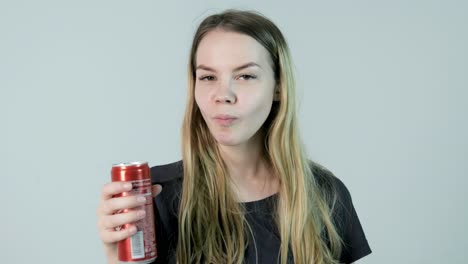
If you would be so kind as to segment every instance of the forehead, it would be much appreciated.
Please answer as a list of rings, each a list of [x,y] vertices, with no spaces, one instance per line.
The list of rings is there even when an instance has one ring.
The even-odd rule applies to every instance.
[[[197,65],[201,64],[216,68],[234,68],[242,64],[249,62],[256,62],[263,68],[270,64],[270,57],[268,51],[258,42],[253,38],[245,34],[234,32],[230,32],[222,30],[213,30],[205,35],[199,44],[196,55],[196,61]]]

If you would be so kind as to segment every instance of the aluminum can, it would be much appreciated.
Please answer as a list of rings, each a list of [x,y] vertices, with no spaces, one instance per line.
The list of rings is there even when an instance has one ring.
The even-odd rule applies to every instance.
[[[145,218],[133,223],[126,224],[115,229],[118,230],[129,228],[130,224],[134,224],[138,231],[132,236],[118,242],[118,258],[121,263],[145,264],[153,262],[157,257],[157,252],[155,235],[153,203],[151,185],[150,169],[147,162],[131,162],[112,165],[111,176],[113,182],[129,182],[133,185],[130,191],[115,195],[112,197],[123,197],[127,196],[138,195],[146,197],[146,204],[135,208],[121,210],[115,213],[125,213],[134,210],[146,210]]]

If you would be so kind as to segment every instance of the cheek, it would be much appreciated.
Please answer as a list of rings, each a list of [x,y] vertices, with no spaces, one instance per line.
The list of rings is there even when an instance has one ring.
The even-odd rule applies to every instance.
[[[208,111],[208,102],[207,95],[203,93],[200,89],[195,89],[194,93],[195,101],[196,104],[200,110],[203,116],[206,114],[204,113]]]
[[[264,115],[270,111],[272,103],[273,97],[269,94],[265,94],[261,93],[263,94],[256,94],[255,96],[249,95],[244,98],[243,98],[246,103],[246,107],[249,114],[254,115],[252,116]]]
[[[196,89],[196,87],[194,91],[195,103],[197,104],[199,108],[201,108],[203,104],[203,97],[200,91],[200,89]]]

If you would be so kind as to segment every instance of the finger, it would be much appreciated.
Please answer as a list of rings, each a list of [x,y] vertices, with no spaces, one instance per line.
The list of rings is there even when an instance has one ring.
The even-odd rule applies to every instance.
[[[119,194],[126,191],[130,191],[132,188],[132,184],[127,182],[111,182],[104,185],[103,185],[101,194],[102,194],[101,198],[104,200],[110,199],[114,195]]]
[[[133,210],[125,213],[121,213],[113,215],[109,215],[105,217],[102,218],[101,223],[100,229],[114,229],[117,227],[124,225],[124,224],[133,223],[144,218],[146,214],[145,210]]]
[[[155,197],[162,191],[162,186],[158,184],[154,185],[152,187],[152,196]]]
[[[100,237],[103,242],[106,243],[114,243],[125,239],[135,234],[137,230],[136,226],[132,225],[131,225],[126,228],[118,231],[110,230],[104,230],[100,233]]]
[[[142,195],[131,195],[133,196],[118,197],[109,199],[102,202],[101,210],[104,215],[109,215],[119,210],[125,209],[129,209],[137,207],[146,204],[148,198],[146,196]]]

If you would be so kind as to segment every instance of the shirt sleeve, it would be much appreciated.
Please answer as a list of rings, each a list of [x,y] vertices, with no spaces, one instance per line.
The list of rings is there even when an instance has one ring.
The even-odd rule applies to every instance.
[[[335,177],[337,184],[339,213],[341,222],[340,224],[341,228],[341,237],[343,240],[343,248],[340,260],[341,263],[352,263],[368,255],[372,252],[367,240],[363,229],[353,204],[351,196],[349,191],[342,181]]]

